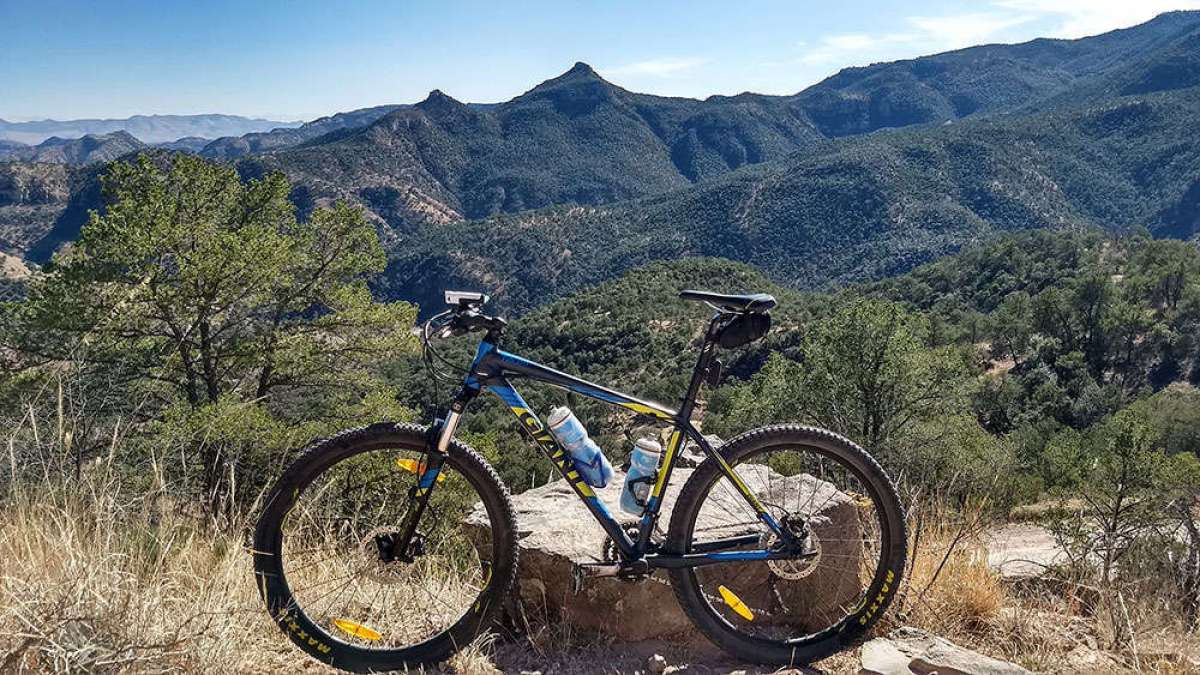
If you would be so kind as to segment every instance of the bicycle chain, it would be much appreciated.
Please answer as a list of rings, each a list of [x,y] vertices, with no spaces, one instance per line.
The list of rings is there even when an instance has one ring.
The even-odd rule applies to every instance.
[[[605,541],[600,559],[604,562],[619,562],[615,543],[610,538]],[[640,579],[629,581],[651,581],[658,584],[670,587],[671,583],[669,580],[662,578],[656,573],[660,570],[654,570],[652,573]],[[722,524],[693,530],[693,533],[699,533],[741,525],[740,524]],[[627,523],[621,527],[636,540],[639,526],[635,523]],[[655,535],[667,536],[656,521],[652,542]],[[720,597],[705,593],[710,600],[723,601]],[[757,525],[757,521],[746,521],[745,525]]]

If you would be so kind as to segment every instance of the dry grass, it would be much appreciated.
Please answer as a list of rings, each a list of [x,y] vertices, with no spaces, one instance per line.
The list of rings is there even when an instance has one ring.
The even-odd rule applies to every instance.
[[[217,530],[167,507],[150,495],[124,498],[112,479],[99,472],[57,487],[42,485],[13,493],[0,505],[0,672],[181,672],[232,673],[332,672],[293,648],[264,612],[251,575],[251,561],[238,528]],[[986,566],[986,555],[960,521],[932,517],[920,531],[908,584],[878,632],[885,633],[899,624],[916,625],[967,647],[1041,671],[1073,672],[1065,657],[1071,650],[1104,642],[1101,628],[1060,593],[1013,590]],[[657,646],[632,647],[569,633],[562,627],[515,644],[495,646],[500,652],[522,651],[528,658],[508,656],[501,661],[526,667],[550,666],[573,672],[573,665],[621,655],[635,670]],[[1179,645],[1197,640],[1176,627],[1159,625],[1139,636],[1140,655],[1114,654],[1120,663],[1147,672],[1176,673],[1198,672],[1174,653]],[[462,673],[496,673],[491,644],[485,640],[456,657],[449,668]],[[721,655],[703,656],[682,645],[667,652],[673,663],[719,662]],[[848,652],[820,664],[828,672],[857,672],[857,655]]]
[[[120,492],[99,477],[68,488],[40,488],[10,496],[0,513],[0,672],[180,672],[235,673],[333,672],[295,650],[266,614],[253,581],[251,562],[240,535],[219,532],[185,517],[157,511],[152,499],[141,497],[123,501],[111,496]],[[468,673],[496,672],[482,649],[472,647],[454,660],[455,671]]]
[[[1118,652],[1103,652],[1101,648],[1107,644],[1105,623],[1096,617],[1087,603],[1080,602],[1080,590],[1065,580],[1023,586],[1007,583],[987,565],[987,552],[978,536],[988,522],[980,513],[952,516],[942,512],[927,515],[913,538],[917,545],[910,552],[911,570],[894,608],[875,631],[881,635],[900,625],[913,625],[988,655],[1017,663],[1041,673],[1101,672],[1200,673],[1191,661],[1200,658],[1200,638],[1178,621],[1169,621],[1139,605],[1134,605],[1136,640],[1132,647]],[[1088,666],[1069,659],[1082,653],[1096,656],[1103,665]]]

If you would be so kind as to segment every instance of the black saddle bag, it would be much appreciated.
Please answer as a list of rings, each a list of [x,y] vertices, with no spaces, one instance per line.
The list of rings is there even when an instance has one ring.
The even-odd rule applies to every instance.
[[[718,344],[723,348],[729,349],[742,346],[759,339],[768,332],[771,322],[770,312],[742,313],[719,330],[717,337]]]

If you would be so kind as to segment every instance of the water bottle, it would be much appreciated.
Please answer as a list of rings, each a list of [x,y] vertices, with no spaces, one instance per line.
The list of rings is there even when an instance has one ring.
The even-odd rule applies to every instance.
[[[652,439],[642,438],[637,441],[630,457],[630,467],[626,476],[623,490],[620,499],[620,506],[623,511],[636,515],[642,514],[657,474],[657,469],[662,448],[660,444]]]
[[[561,406],[552,410],[547,420],[550,431],[563,446],[571,458],[575,469],[589,486],[604,488],[612,478],[613,469],[600,447],[589,438],[587,430],[568,407]]]

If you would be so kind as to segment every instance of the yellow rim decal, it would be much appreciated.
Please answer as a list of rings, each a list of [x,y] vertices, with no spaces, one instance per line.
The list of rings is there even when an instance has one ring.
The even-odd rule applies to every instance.
[[[744,602],[740,598],[724,585],[719,585],[718,591],[727,605],[740,616],[748,621],[752,621],[754,617],[752,612]]]
[[[382,637],[380,633],[368,627],[346,619],[334,619],[333,623],[338,628],[349,635],[373,641],[379,641]]]
[[[425,464],[416,460],[403,458],[398,458],[395,463],[402,469],[414,474],[421,475],[425,472]],[[441,482],[445,480],[445,474],[438,472],[437,481]]]

